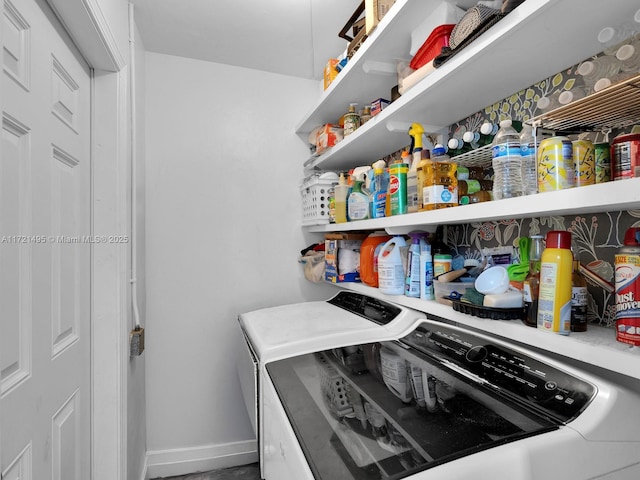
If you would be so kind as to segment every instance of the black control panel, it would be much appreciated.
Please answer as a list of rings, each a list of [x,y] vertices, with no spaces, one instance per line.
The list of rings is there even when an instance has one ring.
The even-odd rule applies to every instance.
[[[335,296],[327,301],[329,303],[343,309],[372,321],[380,325],[386,325],[398,316],[402,310],[398,307],[389,303],[361,294],[355,292],[341,291]]]
[[[491,343],[486,339],[469,332],[464,332],[444,326],[424,323],[400,341],[423,353],[442,364],[451,362],[469,372],[479,381],[512,398],[516,398],[525,404],[545,413],[562,422],[567,422],[578,416],[595,395],[596,389],[594,385],[529,356],[503,346]]]

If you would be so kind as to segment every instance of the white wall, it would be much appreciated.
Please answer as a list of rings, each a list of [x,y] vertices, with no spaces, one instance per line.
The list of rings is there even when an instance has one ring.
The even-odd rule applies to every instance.
[[[300,226],[299,184],[303,175],[302,164],[308,156],[308,149],[294,133],[295,125],[311,107],[318,94],[317,82],[229,66],[147,52],[146,121],[146,156],[147,390],[147,440],[152,473],[173,474],[190,472],[189,466],[162,470],[157,463],[183,461],[197,450],[214,456],[218,446],[255,439],[242,402],[234,360],[242,344],[237,318],[238,313],[274,305],[328,297],[334,290],[304,281],[298,259],[299,251],[319,237],[304,238]]]
[[[135,46],[134,61],[129,61],[129,68],[135,68],[135,113],[135,156],[133,160],[136,170],[136,195],[137,201],[135,217],[137,238],[136,246],[136,271],[131,274],[131,278],[135,272],[139,320],[143,327],[146,323],[145,246],[146,241],[145,230],[145,141],[145,96],[144,92],[145,84],[145,49],[136,27],[135,32]],[[146,355],[143,351],[143,355],[129,358],[127,381],[127,479],[137,480],[142,478],[145,470],[146,450],[146,418],[145,383]],[[128,309],[131,315],[130,324],[131,328],[136,327],[132,309]]]

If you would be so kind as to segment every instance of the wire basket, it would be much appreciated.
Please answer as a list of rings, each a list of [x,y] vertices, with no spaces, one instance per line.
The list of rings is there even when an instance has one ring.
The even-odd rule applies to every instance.
[[[338,182],[337,175],[320,174],[318,173],[305,178],[300,188],[302,199],[302,226],[330,224],[330,199],[333,195],[333,188]]]

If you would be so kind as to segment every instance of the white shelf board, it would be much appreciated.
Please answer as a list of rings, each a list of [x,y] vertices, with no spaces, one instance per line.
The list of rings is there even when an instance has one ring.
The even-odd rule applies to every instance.
[[[316,104],[298,125],[296,131],[305,141],[309,132],[319,125],[336,121],[347,109],[350,103],[355,102],[363,106],[380,97],[390,100],[390,92],[392,87],[397,84],[397,75],[395,71],[396,60],[410,60],[410,34],[429,14],[432,10],[440,4],[440,0],[397,0],[387,13],[332,83],[323,93]],[[375,61],[393,67],[393,73],[379,74],[365,71]]]
[[[378,289],[359,283],[343,283],[333,285],[340,288],[354,291],[401,305],[426,313],[428,317],[439,317],[458,324],[539,349],[546,352],[567,357],[636,379],[640,379],[640,347],[635,347],[616,341],[614,329],[589,325],[587,332],[574,332],[567,336],[558,335],[529,327],[517,320],[500,320],[484,319],[458,312],[450,306],[434,301],[427,301],[400,295],[388,295],[381,293]]]
[[[428,133],[436,133],[456,122],[539,81],[600,52],[602,48],[595,37],[602,27],[624,23],[639,8],[636,0],[620,0],[612,4],[605,2],[593,2],[589,4],[589,15],[581,15],[579,21],[567,21],[584,8],[583,0],[537,0],[523,3],[459,53],[423,79],[364,126],[360,136],[358,130],[345,141],[319,157],[307,162],[311,167],[322,170],[349,168],[358,164],[368,164],[410,143],[408,134],[388,129],[390,124],[399,125],[415,122],[422,123]],[[371,92],[369,83],[375,76],[365,74],[355,61],[352,69],[342,72],[343,78],[325,92],[311,114],[300,125],[297,131],[306,143],[308,132],[316,126],[333,121],[342,114],[348,104],[352,90],[371,100],[383,95]],[[371,43],[361,56],[383,58],[374,52],[386,42],[401,42],[409,35],[394,18],[414,7],[415,0],[406,0],[392,18],[385,17],[374,33],[378,33],[380,39]]]
[[[421,212],[376,219],[363,220],[344,223],[312,226],[304,227],[311,232],[324,232],[366,230],[385,230],[391,233],[403,234],[416,229],[431,231],[438,225],[468,224],[485,221],[595,213],[611,211],[640,209],[640,178],[634,178],[552,192],[546,192],[533,195]]]

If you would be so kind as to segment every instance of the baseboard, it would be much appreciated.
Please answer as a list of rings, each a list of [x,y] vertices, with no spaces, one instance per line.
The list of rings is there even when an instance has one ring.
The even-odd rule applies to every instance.
[[[145,480],[195,473],[250,464],[258,461],[257,445],[255,440],[216,445],[208,445],[199,447],[147,452]]]
[[[148,459],[145,457],[144,461],[143,470],[141,474],[140,480],[147,480],[151,477],[148,476]]]

